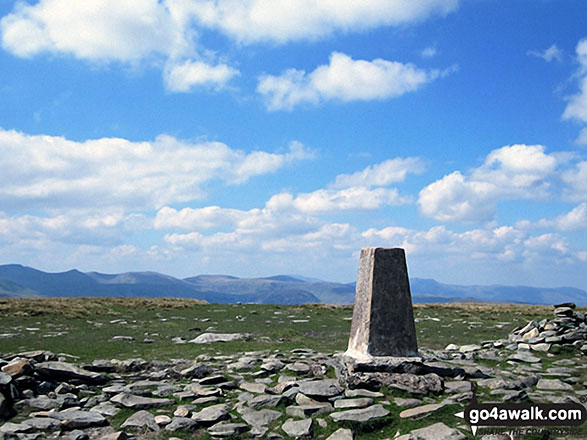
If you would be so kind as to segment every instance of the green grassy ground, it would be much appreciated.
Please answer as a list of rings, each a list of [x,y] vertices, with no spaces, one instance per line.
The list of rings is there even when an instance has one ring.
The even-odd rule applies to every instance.
[[[310,348],[323,352],[332,352],[346,349],[352,316],[352,307],[317,305],[296,306],[203,304],[196,301],[175,299],[56,298],[46,299],[0,299],[0,334],[19,332],[20,336],[0,339],[0,353],[40,349],[77,356],[84,362],[96,359],[142,357],[148,360],[176,358],[191,358],[202,353],[230,353],[271,349],[287,350],[295,348]],[[415,313],[418,341],[420,348],[444,348],[448,343],[469,344],[506,337],[512,329],[534,318],[550,317],[552,308],[536,306],[452,304],[448,305],[415,305]],[[208,345],[189,344],[179,345],[170,343],[172,338],[179,337],[190,340],[207,330],[226,333],[239,332],[253,335],[248,341]],[[132,336],[135,342],[112,341],[113,336]],[[143,343],[146,338],[154,342]]]

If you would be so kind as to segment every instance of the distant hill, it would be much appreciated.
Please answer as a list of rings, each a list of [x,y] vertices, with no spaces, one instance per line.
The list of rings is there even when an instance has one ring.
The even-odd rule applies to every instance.
[[[262,278],[239,278],[227,275],[202,275],[181,279],[154,272],[131,272],[116,274],[105,274],[94,272],[85,273],[75,270],[59,273],[46,273],[23,265],[0,265],[0,297],[58,296],[63,297],[87,296],[128,297],[174,297],[200,299],[214,303],[300,304],[309,303],[350,304],[354,301],[355,283],[337,283],[318,280],[297,275],[279,275]],[[410,278],[413,302],[488,302],[542,304],[552,304],[564,302],[573,302],[579,305],[587,305],[587,291],[569,287],[543,288],[523,286],[465,286],[440,283],[432,279]]]

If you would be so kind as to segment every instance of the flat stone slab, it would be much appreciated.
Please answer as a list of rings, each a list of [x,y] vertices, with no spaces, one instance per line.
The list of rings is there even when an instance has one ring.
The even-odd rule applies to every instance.
[[[365,422],[376,419],[381,418],[388,416],[391,413],[380,404],[378,404],[367,408],[337,412],[330,414],[330,417],[336,422],[346,421]]]
[[[280,418],[282,414],[278,411],[267,409],[262,409],[264,410],[256,411],[252,410],[242,414],[242,417],[245,422],[252,426],[263,426],[267,425]]]
[[[224,438],[234,436],[238,434],[244,433],[250,429],[248,425],[240,423],[226,423],[222,422],[224,423],[219,423],[207,429],[208,434],[214,437]]]
[[[218,342],[227,342],[244,339],[248,337],[248,335],[239,333],[204,333],[189,341],[189,343],[200,344],[204,344]]]
[[[405,410],[400,413],[400,418],[416,418],[428,415],[431,413],[436,411],[446,405],[442,403],[438,404],[429,404],[415,407]]]
[[[79,380],[80,382],[101,384],[106,382],[106,378],[102,375],[98,373],[85,370],[75,365],[63,362],[50,361],[36,364],[35,367],[36,372],[43,377],[59,381]]]
[[[373,402],[372,398],[365,397],[365,398],[341,399],[334,401],[334,408],[339,409],[353,409],[364,408],[370,406]]]
[[[430,426],[423,428],[418,429],[411,431],[411,435],[414,440],[465,440],[466,436],[459,431],[453,428],[449,427],[443,423],[437,423]]]
[[[228,411],[228,405],[224,404],[217,404],[205,408],[198,412],[192,414],[192,419],[200,423],[216,423],[230,418]]]
[[[292,419],[288,419],[282,426],[282,429],[288,436],[296,438],[310,436],[312,433],[313,423],[313,419],[306,419],[297,421]]]
[[[336,396],[340,394],[344,391],[338,381],[333,379],[326,379],[322,380],[319,380],[303,382],[299,383],[299,391],[304,394],[308,396],[323,397],[332,397]]]
[[[136,409],[146,409],[166,407],[171,405],[175,402],[169,399],[161,398],[151,398],[139,396],[127,393],[120,393],[109,400],[112,402],[118,404],[127,408]]]
[[[350,429],[346,428],[339,428],[339,429],[329,436],[326,440],[353,440],[354,438],[353,432]]]
[[[146,428],[152,431],[159,431],[160,429],[158,425],[155,420],[155,416],[147,411],[145,410],[140,410],[128,418],[126,420],[121,426],[121,428],[133,427],[134,428]]]
[[[562,391],[572,391],[573,389],[572,385],[566,383],[558,379],[549,379],[541,378],[537,383],[536,387],[541,390]]]

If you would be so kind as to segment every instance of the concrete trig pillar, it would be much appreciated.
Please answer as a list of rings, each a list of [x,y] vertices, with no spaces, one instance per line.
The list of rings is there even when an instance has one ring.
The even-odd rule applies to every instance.
[[[405,254],[404,250],[399,248],[388,249],[384,248],[364,248],[361,252],[351,330],[348,348],[346,355],[356,358],[387,356],[402,357],[417,356],[417,341]]]

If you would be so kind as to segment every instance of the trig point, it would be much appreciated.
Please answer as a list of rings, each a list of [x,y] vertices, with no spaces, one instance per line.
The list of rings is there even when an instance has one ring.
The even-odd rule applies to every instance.
[[[374,357],[402,357],[417,356],[417,342],[407,268],[404,250],[399,248],[364,248],[361,252],[356,289],[353,317],[348,349],[345,355],[358,359]]]

